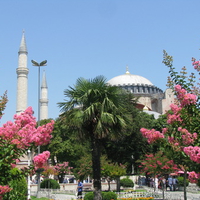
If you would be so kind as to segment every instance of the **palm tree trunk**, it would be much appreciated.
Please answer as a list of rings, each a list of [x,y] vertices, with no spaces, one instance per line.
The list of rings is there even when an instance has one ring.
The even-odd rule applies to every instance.
[[[94,200],[100,200],[102,199],[101,192],[101,170],[100,161],[101,149],[101,145],[100,140],[97,139],[93,137],[92,140],[93,138],[92,145],[92,161],[93,175],[93,179],[94,195]]]

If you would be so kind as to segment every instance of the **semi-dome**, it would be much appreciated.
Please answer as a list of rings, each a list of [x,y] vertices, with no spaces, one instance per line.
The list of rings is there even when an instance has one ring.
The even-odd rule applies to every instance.
[[[149,80],[141,76],[137,75],[130,74],[130,73],[127,69],[125,74],[117,76],[109,80],[107,83],[113,86],[115,85],[115,86],[132,85],[153,85]]]

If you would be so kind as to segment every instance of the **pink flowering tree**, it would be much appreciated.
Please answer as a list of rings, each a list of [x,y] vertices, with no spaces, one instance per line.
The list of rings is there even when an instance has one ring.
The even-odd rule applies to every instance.
[[[169,174],[169,173],[178,171],[179,170],[178,166],[174,163],[174,161],[166,157],[162,151],[160,151],[154,154],[152,153],[150,154],[146,154],[144,159],[142,161],[141,159],[141,164],[139,167],[141,168],[141,172],[145,173],[145,174],[154,176],[157,175]]]
[[[64,162],[62,163],[57,163],[54,168],[55,168],[56,172],[57,170],[58,178],[60,183],[63,183],[64,177],[65,175],[70,174],[71,174],[71,170],[74,168],[69,166],[69,162]]]
[[[189,77],[187,76],[186,67],[182,68],[182,71],[179,75],[175,70],[172,64],[174,59],[165,52],[164,53],[164,58],[163,62],[169,69],[170,76],[168,80],[168,86],[172,88],[177,98],[177,101],[171,105],[171,110],[167,112],[167,126],[160,131],[152,130],[141,129],[141,132],[144,137],[146,137],[149,143],[159,143],[161,149],[165,151],[166,156],[171,157],[176,165],[177,164],[185,173],[185,179],[186,177],[187,171],[194,171],[196,173],[196,177],[200,177],[198,175],[200,171],[199,164],[199,138],[200,123],[199,100],[199,91],[198,82],[195,86],[195,76],[193,72]],[[198,70],[200,65],[194,58],[193,61],[194,68]],[[185,189],[184,194],[186,200],[186,191]],[[186,188],[186,182],[185,185]]]
[[[11,170],[16,164],[23,155],[27,154],[27,149],[34,149],[38,146],[45,145],[49,143],[51,138],[51,134],[53,127],[54,121],[42,126],[36,127],[36,120],[33,116],[33,111],[31,107],[29,107],[22,113],[18,115],[14,115],[14,122],[10,121],[4,124],[0,129],[0,184],[0,188],[4,188],[8,185],[10,181],[17,177],[12,177]],[[40,165],[42,161],[38,158],[40,157],[36,157],[36,167]],[[22,170],[23,172],[27,172],[27,170]],[[6,191],[10,191],[7,188]]]
[[[138,161],[142,164],[139,167],[141,168],[141,172],[146,174],[148,176],[150,175],[155,178],[156,176],[160,176],[162,177],[164,175],[172,173],[170,172],[175,172],[179,170],[178,166],[174,163],[174,161],[168,158],[164,154],[164,152],[160,151],[158,151],[158,152],[154,154],[152,153],[150,154],[146,154],[144,159],[142,161]],[[164,196],[164,187],[162,184],[162,191],[163,199],[165,199]],[[154,190],[156,189],[154,184]],[[160,183],[163,184],[163,182]]]

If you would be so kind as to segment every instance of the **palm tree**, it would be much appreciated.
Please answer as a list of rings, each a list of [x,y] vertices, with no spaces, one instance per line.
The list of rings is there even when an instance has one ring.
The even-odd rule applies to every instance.
[[[64,116],[65,114],[69,120],[70,119],[71,126],[74,126],[84,138],[90,141],[91,145],[92,159],[94,195],[94,199],[98,200],[102,199],[100,191],[101,191],[101,175],[100,160],[102,143],[102,139],[107,138],[112,136],[113,138],[118,136],[126,126],[127,122],[125,115],[124,106],[124,92],[117,87],[106,85],[106,79],[102,76],[97,76],[96,78],[88,80],[81,78],[77,79],[76,85],[74,87],[70,87],[64,91],[64,96],[69,99],[59,103],[58,104],[62,111]]]

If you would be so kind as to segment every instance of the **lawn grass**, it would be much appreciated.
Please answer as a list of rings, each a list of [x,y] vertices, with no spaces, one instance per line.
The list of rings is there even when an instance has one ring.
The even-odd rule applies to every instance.
[[[49,200],[49,198],[44,197],[38,198],[34,196],[31,196],[31,200]]]

